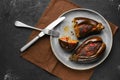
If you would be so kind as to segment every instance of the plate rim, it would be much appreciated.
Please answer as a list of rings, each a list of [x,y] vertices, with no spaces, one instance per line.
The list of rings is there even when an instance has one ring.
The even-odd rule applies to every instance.
[[[111,44],[108,54],[101,60],[93,66],[88,68],[83,68],[85,69],[81,68],[83,69],[78,68],[80,69],[76,68],[70,67],[70,65],[66,65],[56,54],[56,53],[53,48],[52,40],[52,36],[50,36],[50,42],[53,53],[58,60],[64,65],[71,69],[78,70],[86,70],[91,69],[95,67],[96,67],[102,63],[103,63],[110,53],[112,48],[113,42],[113,38],[112,31],[108,22],[101,14],[94,10],[86,8],[76,8],[68,10],[61,14],[58,18],[61,17],[67,13],[72,11],[79,10],[86,10],[94,13],[101,17],[105,22],[110,31],[111,35],[110,34],[111,40]]]

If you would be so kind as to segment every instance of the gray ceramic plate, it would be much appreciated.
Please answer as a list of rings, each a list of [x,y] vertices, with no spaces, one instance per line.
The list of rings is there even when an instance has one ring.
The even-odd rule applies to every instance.
[[[113,39],[111,29],[108,23],[105,19],[105,18],[101,16],[98,12],[88,9],[82,8],[75,8],[77,9],[73,9],[66,12],[61,15],[61,16],[65,16],[66,18],[65,20],[58,25],[55,29],[56,30],[60,32],[60,34],[61,32],[60,37],[63,36],[67,36],[67,35],[72,37],[72,38],[76,39],[75,36],[71,35],[74,34],[70,32],[73,31],[72,22],[73,18],[78,17],[84,17],[92,19],[97,21],[101,23],[102,23],[105,28],[101,33],[102,34],[97,34],[97,36],[100,36],[106,44],[106,50],[104,54],[101,58],[94,62],[88,63],[76,63],[69,60],[69,56],[73,53],[71,52],[67,52],[62,49],[59,44],[58,39],[59,38],[53,37],[51,36],[50,38],[52,50],[53,50],[54,54],[58,60],[66,66],[72,69],[79,70],[84,70],[92,68],[97,66],[105,60],[108,56],[110,52],[112,45]],[[84,38],[84,39],[79,41],[79,45],[85,40],[90,37],[86,37],[88,38]],[[66,26],[67,28],[67,33],[65,30]],[[94,36],[93,34],[92,36]]]

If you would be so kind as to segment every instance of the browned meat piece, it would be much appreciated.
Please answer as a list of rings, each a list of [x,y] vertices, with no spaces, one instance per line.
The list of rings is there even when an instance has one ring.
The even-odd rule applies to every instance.
[[[104,26],[102,24],[97,22],[97,21],[90,19],[82,17],[77,17],[75,18],[74,18],[72,22],[74,23],[74,30],[77,38],[79,39],[83,38],[92,34],[100,33],[104,28]]]
[[[75,52],[70,58],[70,60],[75,61],[88,61],[98,58],[102,53],[103,55],[104,50],[105,52],[106,46],[102,39],[100,38],[102,37],[95,36],[93,37],[92,37],[83,42],[83,44],[82,44],[77,48]]]

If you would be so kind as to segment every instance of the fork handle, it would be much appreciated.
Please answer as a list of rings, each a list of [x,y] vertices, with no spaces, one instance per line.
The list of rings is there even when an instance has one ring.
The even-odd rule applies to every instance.
[[[40,31],[42,31],[42,29],[30,26],[24,23],[19,21],[15,21],[15,26],[19,27],[20,28],[27,28],[34,29]]]

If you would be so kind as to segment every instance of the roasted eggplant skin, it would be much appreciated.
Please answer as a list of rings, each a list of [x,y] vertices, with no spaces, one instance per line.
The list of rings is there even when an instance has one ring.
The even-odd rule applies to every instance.
[[[65,36],[67,37],[62,37],[58,39],[60,45],[64,50],[69,52],[74,50],[77,46],[79,42],[77,41],[79,40],[73,40],[69,37]]]
[[[104,26],[100,23],[94,20],[88,18],[82,17],[75,17],[72,22],[73,22],[74,26],[74,30],[77,38],[80,39],[88,36],[94,34],[100,33],[104,28]]]
[[[94,36],[94,37],[89,38],[82,43],[76,50],[74,54],[70,56],[70,60],[72,61],[79,62],[90,62],[95,60],[101,56],[104,52],[106,48],[106,44],[103,42],[102,38],[98,36]],[[96,51],[91,54],[93,55],[88,55],[87,57],[87,53],[85,54],[83,56],[81,51],[84,49],[86,45],[90,45],[93,44],[93,43],[97,45],[92,48],[96,48],[97,47]]]

